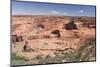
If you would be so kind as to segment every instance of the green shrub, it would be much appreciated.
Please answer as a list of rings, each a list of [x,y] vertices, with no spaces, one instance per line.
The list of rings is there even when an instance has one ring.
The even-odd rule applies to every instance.
[[[15,53],[12,53],[12,59],[15,60],[22,60],[27,61],[29,60],[24,57],[25,56],[20,56]]]
[[[12,64],[15,65],[20,65],[24,64],[28,61],[30,61],[28,59],[23,56],[20,56],[15,53],[12,53]]]

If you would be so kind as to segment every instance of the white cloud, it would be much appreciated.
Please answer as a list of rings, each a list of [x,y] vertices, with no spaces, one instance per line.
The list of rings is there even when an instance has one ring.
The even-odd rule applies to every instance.
[[[81,13],[82,13],[85,11],[83,10],[78,11]]]
[[[53,10],[55,11],[51,11],[52,14],[61,15],[67,15],[69,13],[65,12],[60,12]]]
[[[54,14],[61,14],[57,11],[50,11]]]
[[[68,15],[68,13],[66,12],[64,12],[63,15]]]

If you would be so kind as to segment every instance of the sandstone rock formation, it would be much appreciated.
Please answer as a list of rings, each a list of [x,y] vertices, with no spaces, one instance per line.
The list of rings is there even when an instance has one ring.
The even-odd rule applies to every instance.
[[[42,55],[41,54],[45,56],[48,55],[52,55],[53,57],[55,53],[58,52],[58,53],[61,52],[61,53],[68,52],[72,52],[77,51],[85,40],[89,38],[95,38],[95,18],[89,17],[81,17],[87,19],[84,21],[80,18],[79,20],[79,17],[74,17],[74,19],[73,20],[69,20],[73,17],[67,16],[69,17],[63,16],[13,16],[12,19],[13,23],[12,21],[12,38],[13,44],[12,51],[16,53],[18,53],[18,55],[22,55],[30,59],[34,56],[38,55]],[[21,45],[16,45],[19,44]],[[24,49],[24,53],[23,51]]]

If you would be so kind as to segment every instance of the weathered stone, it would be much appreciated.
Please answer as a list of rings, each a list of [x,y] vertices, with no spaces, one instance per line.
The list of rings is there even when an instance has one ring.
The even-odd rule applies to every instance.
[[[64,27],[66,30],[70,30],[77,29],[77,27],[75,23],[73,22],[75,21],[72,21],[64,25]]]
[[[60,37],[61,35],[60,34],[60,30],[55,30],[50,33],[56,36],[54,37]]]

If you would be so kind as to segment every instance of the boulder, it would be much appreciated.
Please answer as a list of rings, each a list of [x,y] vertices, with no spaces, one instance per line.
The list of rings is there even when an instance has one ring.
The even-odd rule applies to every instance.
[[[66,30],[70,30],[77,29],[77,27],[75,23],[73,22],[75,21],[72,21],[64,25],[64,27]]]

